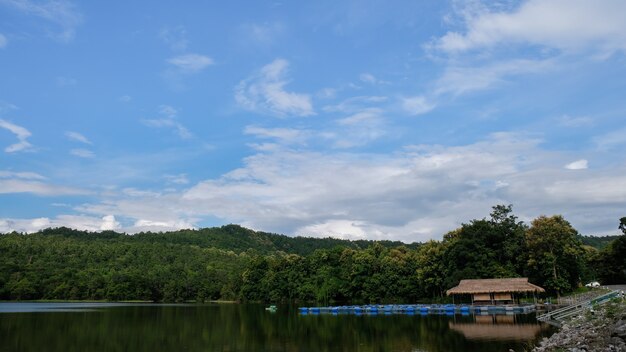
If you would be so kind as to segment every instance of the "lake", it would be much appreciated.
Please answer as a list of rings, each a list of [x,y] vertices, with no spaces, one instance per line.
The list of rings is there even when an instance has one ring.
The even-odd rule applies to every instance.
[[[455,351],[523,351],[528,349],[544,336],[554,333],[554,328],[536,322],[534,314],[518,315],[452,315],[341,315],[300,315],[295,306],[279,306],[277,312],[267,312],[261,304],[134,304],[112,303],[0,303],[0,351],[151,351],[422,351],[426,352]]]

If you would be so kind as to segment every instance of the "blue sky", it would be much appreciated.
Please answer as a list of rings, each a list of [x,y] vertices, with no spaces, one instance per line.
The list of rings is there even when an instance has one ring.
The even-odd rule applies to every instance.
[[[418,241],[436,238],[472,219],[487,216],[494,204],[512,204],[519,218],[527,222],[541,215],[563,214],[583,235],[617,234],[618,218],[626,215],[626,8],[624,1],[446,1],[184,2],[93,2],[0,0],[0,231],[34,231],[45,227],[66,226],[88,230],[159,231],[237,223],[258,230],[298,235]]]

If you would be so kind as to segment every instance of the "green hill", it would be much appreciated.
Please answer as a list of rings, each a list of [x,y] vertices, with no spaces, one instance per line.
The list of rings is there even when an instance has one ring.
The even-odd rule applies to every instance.
[[[268,254],[276,252],[282,252],[291,254],[308,255],[319,249],[331,249],[337,246],[354,249],[363,249],[375,243],[379,243],[388,248],[403,246],[414,249],[418,247],[419,243],[406,244],[399,241],[344,240],[335,238],[291,237],[283,235],[251,230],[238,225],[231,224],[220,227],[205,228],[196,230],[183,230],[167,232],[143,232],[132,235],[128,235],[112,231],[94,232],[83,231],[66,228],[45,229],[32,235],[55,236],[64,237],[79,240],[101,240],[131,242],[172,244],[185,245],[192,245],[204,248],[212,248],[239,253],[251,251],[260,254]]]

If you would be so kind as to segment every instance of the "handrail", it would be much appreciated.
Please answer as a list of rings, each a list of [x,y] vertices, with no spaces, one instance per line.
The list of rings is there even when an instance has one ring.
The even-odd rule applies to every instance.
[[[611,299],[619,295],[619,291],[613,290],[613,291],[603,294],[594,298],[551,311],[541,315],[537,316],[537,320],[546,322],[555,321],[553,320],[559,321],[565,318],[573,315],[581,311],[590,307],[595,304],[602,304],[607,302]]]

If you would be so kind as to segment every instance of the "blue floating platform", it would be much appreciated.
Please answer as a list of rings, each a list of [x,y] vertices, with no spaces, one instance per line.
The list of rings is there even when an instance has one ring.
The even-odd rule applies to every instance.
[[[523,314],[535,311],[535,305],[505,306],[497,306],[493,305],[479,306],[447,304],[443,305],[437,304],[405,304],[403,305],[364,305],[342,306],[314,307],[299,307],[298,311],[303,315],[311,314],[315,315],[322,314],[328,314],[337,315],[341,314],[368,315],[376,315],[380,312],[386,315],[398,314],[413,315],[417,313],[421,315],[433,314],[446,315],[463,314],[461,315],[476,314],[499,314],[503,313],[512,314]]]

